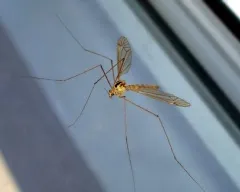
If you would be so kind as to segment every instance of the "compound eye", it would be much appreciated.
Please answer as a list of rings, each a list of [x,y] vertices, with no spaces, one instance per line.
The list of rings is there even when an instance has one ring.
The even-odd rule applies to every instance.
[[[121,81],[117,81],[119,82],[115,82],[117,83],[113,86],[116,88],[123,83]]]

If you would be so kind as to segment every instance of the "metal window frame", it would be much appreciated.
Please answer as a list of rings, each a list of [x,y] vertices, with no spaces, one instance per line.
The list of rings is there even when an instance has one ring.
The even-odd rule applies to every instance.
[[[240,66],[238,62],[240,59],[240,55],[239,51],[240,45],[236,38],[234,37],[224,25],[211,11],[203,2],[187,0],[179,1],[156,1],[152,0],[148,2],[142,1],[138,1],[146,11],[151,6],[153,10],[147,11],[156,26],[156,19],[163,18],[161,24],[165,21],[171,30],[164,33],[174,33],[184,45],[176,48],[177,42],[171,42],[169,48],[169,42],[165,42],[161,39],[161,43],[169,50],[176,49],[186,56],[184,62],[179,62],[180,58],[177,58],[178,62],[176,62],[181,69],[186,72],[186,68],[190,67],[195,76],[190,74],[189,71],[186,75],[191,83],[195,84],[196,89],[209,105],[213,111],[225,125],[228,131],[239,145],[240,139],[239,129],[240,125],[240,105],[238,85],[240,82]],[[148,21],[142,17],[141,20],[150,30]],[[128,4],[133,8],[134,2],[128,1]],[[186,33],[185,25],[191,26]],[[209,50],[215,53],[214,56],[208,54]],[[141,13],[136,10],[136,14],[141,18]],[[156,38],[159,32],[153,32]],[[153,11],[157,12],[158,16],[154,15]],[[169,41],[173,41],[171,36]],[[201,42],[208,42],[205,44]],[[184,47],[187,49],[183,51]],[[201,78],[198,77],[200,73]]]
[[[204,2],[208,7],[224,24],[239,41],[240,41],[240,18],[236,12],[232,10],[228,1],[226,0],[217,1],[213,1],[203,0]]]

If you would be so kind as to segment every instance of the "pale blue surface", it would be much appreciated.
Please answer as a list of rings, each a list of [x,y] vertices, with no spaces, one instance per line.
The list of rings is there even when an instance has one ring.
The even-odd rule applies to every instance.
[[[86,48],[105,55],[116,61],[116,41],[121,35],[111,22],[106,14],[98,6],[94,1],[51,1],[47,0],[37,1],[26,0],[22,1],[12,0],[5,0],[0,3],[2,20],[13,40],[27,62],[27,66],[33,75],[49,78],[60,78],[67,77],[98,64],[102,64],[106,70],[110,67],[110,62],[83,51],[66,31],[55,15],[59,14],[63,20],[78,39]],[[87,163],[105,190],[109,192],[132,192],[133,188],[124,136],[124,126],[123,101],[116,98],[109,100],[104,88],[110,89],[105,81],[101,81],[96,87],[82,118],[74,127],[66,130],[73,139],[77,147]],[[135,176],[137,192],[156,191],[201,191],[198,187],[185,173],[174,160],[171,153],[158,120],[154,117],[128,104],[127,109],[129,134],[129,142]],[[237,191],[234,185],[221,167],[205,146],[177,108],[134,94],[129,94],[129,98],[156,113],[162,118],[176,153],[180,160],[196,180],[208,191]],[[100,69],[96,69],[87,74],[66,83],[39,82],[40,87],[49,100],[53,109],[62,123],[66,126],[72,122],[78,115],[94,82],[102,75]],[[133,65],[128,74],[123,77],[130,83],[146,83],[153,84],[157,83],[139,56],[133,51]]]

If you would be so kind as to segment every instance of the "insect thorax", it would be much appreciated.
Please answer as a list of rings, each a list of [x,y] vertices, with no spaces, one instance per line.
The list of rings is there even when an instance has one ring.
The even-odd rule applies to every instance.
[[[112,89],[112,93],[117,96],[121,96],[125,93],[126,89],[126,82],[123,80],[118,80],[114,85]]]

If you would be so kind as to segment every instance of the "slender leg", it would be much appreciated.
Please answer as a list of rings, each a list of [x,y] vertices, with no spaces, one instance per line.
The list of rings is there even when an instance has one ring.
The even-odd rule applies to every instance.
[[[77,117],[73,122],[74,123],[72,123],[67,127],[69,128],[73,126],[79,119],[82,115],[88,103],[88,100],[89,102],[91,96],[96,84],[104,77],[106,78],[110,86],[110,88],[112,87],[106,75],[108,72],[111,71],[112,68],[107,71],[107,73],[106,73],[102,67],[101,68],[101,69],[104,75],[101,77],[94,83],[92,88],[83,107],[80,113]],[[113,66],[114,68],[118,63]]]
[[[103,72],[104,71],[103,68],[101,64],[94,66],[85,70],[82,72],[78,73],[75,75],[61,79],[44,78],[43,77],[27,76],[19,76],[22,78],[29,78],[41,80],[52,81],[61,82],[65,82],[75,78],[82,75],[87,73],[94,69],[98,68],[99,66]],[[110,86],[111,88],[111,84],[109,80],[106,75],[108,73],[112,70],[112,67],[105,73],[105,71],[104,74],[100,79],[100,80],[105,76],[108,82],[108,83]],[[117,65],[116,63],[113,67],[115,67]]]
[[[92,88],[84,105],[80,113],[77,117],[68,127],[72,127],[76,123],[83,113],[83,112],[85,109],[89,100],[94,89],[96,84],[104,77],[105,77],[111,89],[112,86],[108,78],[107,77],[107,73],[108,73],[113,70],[111,69],[117,66],[119,62],[121,62],[122,60],[119,61],[114,65],[106,72],[104,70],[102,66],[103,65],[97,65],[91,68],[87,69],[84,71],[73,76],[61,79],[54,79],[38,77],[30,76],[19,76],[22,78],[31,78],[40,80],[55,81],[55,82],[58,81],[65,82],[79,76],[87,73],[96,68],[100,67],[102,72],[103,72],[103,75],[94,83]]]
[[[121,98],[135,106],[143,110],[156,117],[159,121],[163,130],[168,143],[171,151],[174,158],[174,159],[187,174],[201,189],[201,190],[205,192],[204,188],[195,180],[183,165],[177,158],[174,151],[171,143],[164,126],[159,116],[159,115],[156,114],[152,112],[145,108],[144,108],[128,99],[125,97],[121,97]]]
[[[63,21],[59,15],[58,14],[56,15],[59,20],[61,23],[65,28],[71,36],[84,51],[97,55],[103,58],[108,59],[111,63],[111,67],[113,68],[111,68],[113,76],[113,80],[115,80],[114,69],[113,64],[113,60],[108,57],[103,55],[87,49],[85,48],[84,47],[79,41],[73,34]]]
[[[97,80],[100,81],[104,76],[107,79],[108,83],[110,86],[111,88],[111,84],[109,80],[106,75],[107,74],[111,71],[113,70],[111,69],[115,67],[119,64],[118,63],[122,61],[121,59],[120,61],[117,61],[119,62],[115,64],[106,72],[104,71],[102,66],[101,64],[94,66],[85,70],[85,71],[78,73],[75,75],[68,77],[60,79],[47,78],[43,77],[27,76],[20,75],[19,77],[22,78],[28,78],[41,80],[52,81],[61,82],[65,82],[69,80],[73,79],[79,76],[87,73],[94,69],[97,69],[95,68],[100,67],[103,73],[104,72],[104,74]]]
[[[128,143],[128,139],[127,130],[128,132],[127,127],[127,121],[126,106],[126,100],[124,100],[124,115],[125,131],[125,140],[128,154],[128,158],[131,170],[132,178],[133,182],[134,192],[136,192],[136,188],[135,181],[134,173],[132,164],[130,151]]]
[[[84,108],[82,108],[80,113],[74,121],[69,125],[68,124],[68,128],[69,128],[75,125],[75,123],[79,120],[83,113],[87,105],[90,98],[95,87],[95,85],[100,81],[96,81],[93,85],[91,90],[83,107]]]
[[[123,58],[121,64],[120,68],[119,68],[117,76],[115,80],[114,81],[114,85],[116,82],[120,77],[123,65],[125,58]]]
[[[105,77],[111,89],[111,87],[112,87],[110,82],[106,74],[110,72],[112,70],[112,66],[106,73],[104,70],[102,66],[103,65],[97,65],[84,71],[73,76],[62,79],[52,79],[39,77],[29,76],[21,76],[19,77],[26,78],[31,78],[40,80],[55,81],[60,81],[64,82],[89,72],[92,70],[97,68],[100,67],[102,72],[103,72],[103,75],[94,83],[92,88],[84,105],[80,113],[77,117],[68,127],[71,127],[76,123],[83,113],[86,107],[89,100],[94,89],[96,84],[104,77]],[[118,63],[113,66],[113,67],[117,66]]]

